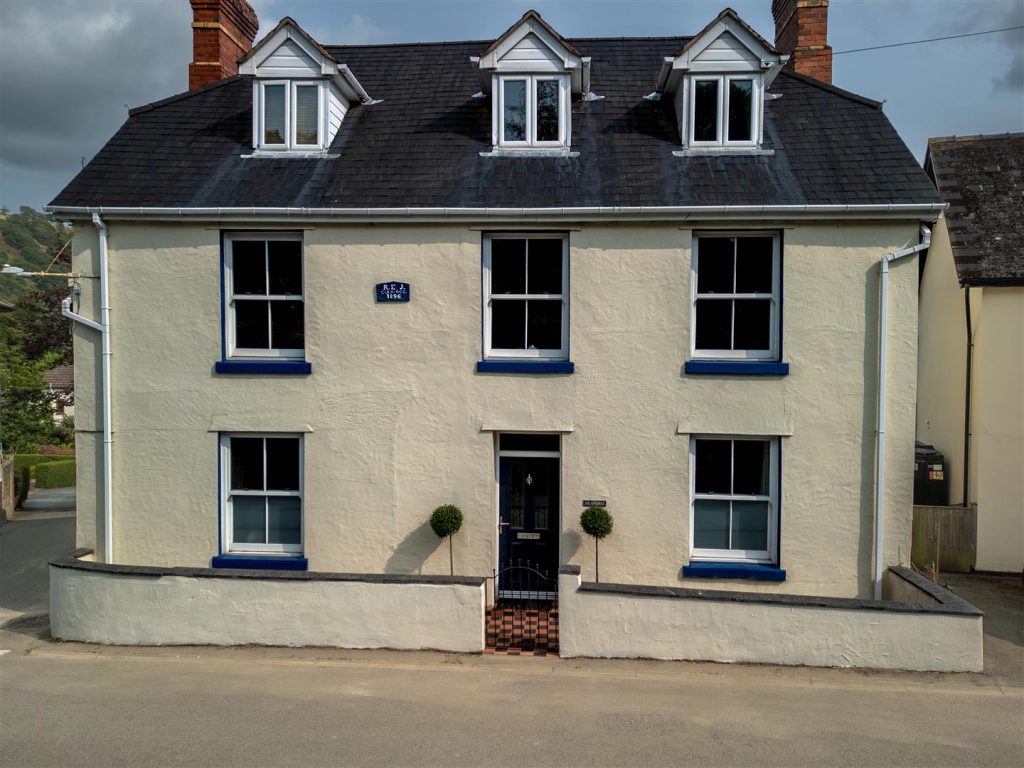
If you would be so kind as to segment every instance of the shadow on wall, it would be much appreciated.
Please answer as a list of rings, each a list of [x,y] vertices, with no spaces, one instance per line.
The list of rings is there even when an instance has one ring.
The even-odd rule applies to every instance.
[[[406,536],[397,546],[386,564],[386,573],[411,574],[422,574],[423,565],[442,543],[447,544],[444,540],[435,535],[429,526],[429,522],[425,521]]]

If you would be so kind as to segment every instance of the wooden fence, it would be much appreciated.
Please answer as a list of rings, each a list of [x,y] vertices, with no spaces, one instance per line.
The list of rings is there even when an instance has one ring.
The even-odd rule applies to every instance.
[[[937,561],[939,572],[969,572],[975,567],[977,543],[977,505],[971,507],[929,506],[914,506],[913,511],[911,560],[914,566],[927,570]]]

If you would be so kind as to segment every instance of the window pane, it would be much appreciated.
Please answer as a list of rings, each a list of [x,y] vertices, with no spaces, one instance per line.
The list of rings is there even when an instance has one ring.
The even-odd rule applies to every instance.
[[[257,300],[235,300],[234,305],[236,328],[235,346],[239,348],[250,348],[265,349],[269,347],[268,302]]]
[[[299,145],[316,145],[318,141],[319,99],[319,86],[298,86],[296,90],[296,131],[295,142]]]
[[[718,80],[698,80],[695,84],[694,115],[694,141],[718,141],[717,127],[718,115]]]
[[[695,500],[693,504],[694,524],[694,536],[693,547],[703,549],[729,549],[729,501]]]
[[[695,347],[699,350],[719,350],[731,348],[731,324],[732,300],[696,300]]]
[[[734,289],[734,245],[736,241],[732,238],[714,237],[698,239],[698,293],[732,293]]]
[[[563,241],[559,239],[529,239],[528,244],[528,285],[527,292],[531,294],[560,294],[562,290],[562,279]]]
[[[534,528],[538,530],[548,529],[549,483],[549,467],[541,465],[533,467],[531,472],[534,482],[530,487],[533,493],[534,509]]]
[[[736,292],[741,293],[772,293],[773,237],[744,237],[737,239],[737,259]]]
[[[743,550],[766,551],[768,546],[768,502],[733,502],[732,511],[732,541],[731,548],[737,550]]]
[[[526,141],[526,80],[507,80],[503,83],[504,103],[504,131],[503,135],[505,141]]]
[[[497,349],[526,349],[525,336],[526,300],[493,300],[491,310],[491,347]]]
[[[272,240],[267,242],[269,271],[269,290],[271,294],[301,295],[303,291],[302,280],[302,244],[297,241],[276,241]]]
[[[233,291],[237,295],[264,295],[266,291],[266,264],[265,255],[266,243],[262,241],[235,240],[231,242]]]
[[[559,114],[560,92],[558,80],[541,80],[536,82],[536,92],[537,112],[536,119],[537,141],[559,141]]]
[[[500,434],[500,450],[507,451],[515,450],[530,451],[547,451],[558,452],[560,448],[560,440],[559,435],[539,434]]]
[[[735,349],[742,350],[770,350],[771,312],[771,300],[763,300],[736,300],[735,305]]]
[[[277,544],[301,544],[301,502],[300,498],[284,497],[268,497],[268,529],[267,542]]]
[[[520,294],[525,293],[526,277],[526,239],[514,239],[496,238],[491,241],[491,294]]]
[[[555,300],[529,300],[528,305],[527,345],[529,349],[539,349],[556,350],[561,349],[562,301],[556,298]]]
[[[728,140],[733,141],[750,141],[752,137],[752,114],[753,80],[730,80],[729,85]]]
[[[730,478],[731,466],[731,440],[696,439],[695,473],[694,484],[695,492],[700,494],[711,493],[729,494],[731,490]]]
[[[272,330],[272,349],[304,349],[304,314],[302,301],[272,301],[271,306]]]
[[[300,486],[299,440],[295,438],[266,438],[267,490],[281,490],[298,491]]]
[[[733,494],[769,495],[769,469],[770,445],[768,441],[758,440],[734,440],[733,489]]]
[[[263,438],[253,438],[231,437],[229,450],[231,474],[230,485],[231,490],[263,490]]]
[[[242,497],[236,496],[231,498],[232,510],[232,539],[235,544],[254,543],[265,543],[265,497]]]
[[[524,523],[524,466],[520,463],[515,463],[510,469],[511,476],[509,490],[509,522],[512,528],[522,528]]]
[[[285,85],[266,85],[263,92],[264,102],[264,144],[285,144]]]

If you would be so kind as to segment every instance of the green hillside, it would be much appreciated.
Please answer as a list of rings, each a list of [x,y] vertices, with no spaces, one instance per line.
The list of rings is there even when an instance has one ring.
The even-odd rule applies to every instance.
[[[70,238],[72,230],[53,220],[47,215],[23,205],[17,214],[0,213],[0,263],[6,263],[31,271],[45,270],[53,259]],[[26,278],[0,274],[0,300],[13,303],[20,297],[30,292],[63,283],[60,278]],[[67,271],[70,267],[70,245],[49,271]]]

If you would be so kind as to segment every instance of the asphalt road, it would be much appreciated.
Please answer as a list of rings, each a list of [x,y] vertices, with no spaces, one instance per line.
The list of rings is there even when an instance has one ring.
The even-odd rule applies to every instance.
[[[236,766],[290,765],[443,766],[562,765],[969,766],[1024,766],[1024,694],[1021,590],[1016,582],[959,585],[985,609],[989,604],[1004,612],[985,643],[996,651],[996,668],[982,675],[949,675],[618,660],[570,661],[557,659],[321,649],[241,648],[115,648],[48,641],[46,619],[29,611],[0,629],[0,766]],[[39,578],[31,565],[70,548],[67,518],[16,520],[0,528],[0,606],[36,606],[40,601]]]

